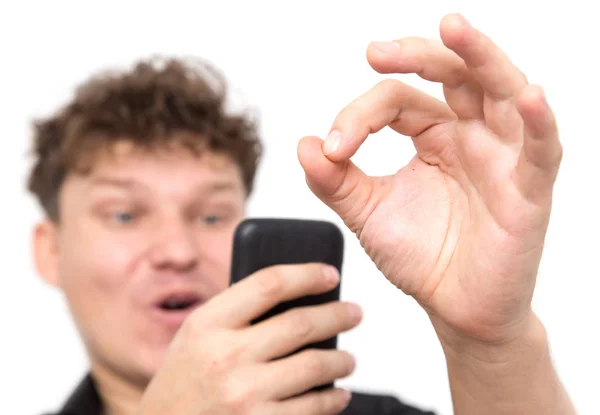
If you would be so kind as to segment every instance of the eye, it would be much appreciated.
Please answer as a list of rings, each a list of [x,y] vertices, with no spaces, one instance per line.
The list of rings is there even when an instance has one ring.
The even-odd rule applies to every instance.
[[[114,214],[114,218],[117,222],[126,224],[132,222],[134,218],[134,215],[130,212],[119,212]]]
[[[222,218],[220,216],[214,215],[204,216],[204,220],[207,224],[212,225],[217,224],[222,221]]]

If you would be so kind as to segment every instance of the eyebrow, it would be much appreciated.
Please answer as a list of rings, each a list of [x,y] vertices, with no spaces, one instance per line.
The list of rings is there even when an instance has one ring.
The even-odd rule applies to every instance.
[[[116,178],[106,177],[96,177],[91,180],[90,185],[93,186],[107,186],[116,187],[127,188],[146,187],[140,183],[133,180],[127,179]]]
[[[90,187],[101,186],[107,186],[120,188],[128,190],[147,190],[149,186],[136,180],[121,178],[102,176],[104,177],[96,177],[91,180]],[[211,194],[218,193],[227,192],[235,190],[236,186],[232,181],[226,180],[213,180],[207,183],[202,183],[195,188],[194,192]]]
[[[141,196],[149,191],[148,187],[142,183],[131,179],[122,178],[105,176],[101,176],[97,177],[93,177],[88,184],[87,191],[91,194],[95,193],[99,191],[111,189],[118,192],[123,193],[137,194]]]
[[[230,191],[234,191],[236,187],[234,183],[230,181],[215,181],[207,184],[204,184],[198,187],[198,190],[201,191],[211,193],[218,193]]]

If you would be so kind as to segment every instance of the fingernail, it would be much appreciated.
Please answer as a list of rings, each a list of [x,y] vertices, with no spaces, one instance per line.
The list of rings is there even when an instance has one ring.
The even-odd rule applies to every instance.
[[[334,152],[339,148],[341,141],[341,135],[338,130],[334,130],[329,133],[326,139],[323,146],[323,151],[326,156]]]
[[[383,53],[388,54],[394,54],[398,52],[399,51],[399,47],[397,43],[396,42],[388,41],[376,41],[371,44],[378,50]]]
[[[463,23],[468,26],[472,27],[471,23],[462,15],[459,15]]]
[[[328,265],[330,266],[326,266],[323,270],[323,275],[324,275],[327,282],[331,285],[332,285],[336,284],[339,280],[339,274],[338,269],[333,266]]]
[[[466,27],[468,28],[472,28],[472,25],[468,22],[466,18],[459,13],[452,13],[445,16],[444,21],[444,25],[448,28],[455,30],[459,30]]]
[[[349,303],[351,304],[348,304],[348,310],[350,315],[354,321],[358,321],[362,319],[363,313],[362,308],[358,305],[353,303]]]
[[[461,14],[458,13],[454,15],[457,18],[461,25],[466,25],[464,26],[472,27],[471,23]]]

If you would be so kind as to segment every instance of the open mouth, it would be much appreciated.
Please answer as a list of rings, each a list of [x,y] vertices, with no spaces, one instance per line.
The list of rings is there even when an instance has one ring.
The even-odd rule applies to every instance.
[[[194,295],[174,295],[167,298],[159,304],[159,308],[164,311],[173,312],[181,311],[185,311],[192,308],[196,306],[200,303],[200,298]]]

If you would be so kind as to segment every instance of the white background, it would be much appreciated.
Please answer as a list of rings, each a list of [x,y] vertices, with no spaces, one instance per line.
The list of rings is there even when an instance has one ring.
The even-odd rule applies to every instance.
[[[534,82],[543,85],[558,117],[565,153],[534,304],[548,330],[558,370],[581,414],[597,414],[600,341],[597,334],[600,314],[598,253],[600,232],[598,109],[600,67],[598,63],[600,33],[592,2],[505,1],[279,1],[99,2],[21,1],[0,5],[0,118],[2,201],[0,237],[3,270],[0,281],[0,414],[34,414],[57,408],[87,368],[85,356],[60,294],[42,283],[35,273],[30,258],[31,228],[41,212],[24,190],[31,119],[45,115],[68,98],[74,86],[93,72],[111,66],[129,65],[135,59],[157,53],[203,56],[224,70],[236,93],[236,102],[259,109],[267,152],[258,176],[257,191],[251,202],[250,214],[320,218],[341,222],[307,190],[295,151],[297,140],[305,134],[325,135],[339,109],[383,78],[369,68],[364,55],[368,42],[414,35],[437,38],[439,21],[445,13],[458,11],[492,37]],[[444,360],[426,316],[412,300],[391,287],[377,271],[348,232],[342,297],[361,303],[366,311],[363,326],[341,337],[340,346],[358,356],[357,372],[341,384],[364,390],[394,393],[406,401],[447,414],[452,413]],[[392,173],[414,155],[410,140],[386,130],[370,139],[354,159],[368,174]],[[441,98],[441,86],[426,83],[413,76],[398,77]]]

